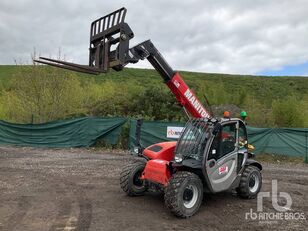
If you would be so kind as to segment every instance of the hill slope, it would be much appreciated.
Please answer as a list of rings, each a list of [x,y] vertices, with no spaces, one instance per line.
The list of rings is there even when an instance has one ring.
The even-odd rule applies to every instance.
[[[298,100],[299,103],[307,103],[308,99],[308,78],[302,77],[271,77],[243,75],[216,74],[188,72],[182,71],[181,75],[190,87],[195,91],[202,102],[205,94],[212,104],[219,105],[230,104],[234,104],[241,108],[253,113],[254,120],[257,120],[257,116],[264,119],[261,122],[255,124],[267,126],[266,122],[267,118],[263,115],[270,112],[274,101],[281,101],[288,100],[288,97],[293,96],[295,100],[289,102],[293,104]],[[120,72],[111,71],[103,75],[95,76],[84,74],[75,74],[80,81],[82,86],[86,82],[91,81],[97,85],[102,86],[112,83],[115,88],[114,94],[121,94],[122,90],[128,86],[137,86],[135,97],[139,95],[147,96],[143,91],[152,91],[152,95],[169,94],[169,90],[164,85],[160,77],[155,70],[145,69],[126,68],[124,71]],[[11,79],[23,69],[19,66],[0,66],[0,82],[2,86],[2,91],[10,88]],[[148,98],[144,98],[149,104],[154,103],[149,96]],[[53,71],[48,67],[39,67],[44,68]],[[139,94],[138,89],[142,89]],[[150,117],[156,119],[158,118]]]

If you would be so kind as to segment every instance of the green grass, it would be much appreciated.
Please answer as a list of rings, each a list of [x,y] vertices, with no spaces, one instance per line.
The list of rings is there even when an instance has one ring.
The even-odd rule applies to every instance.
[[[243,88],[250,94],[260,101],[270,104],[272,100],[283,98],[287,95],[293,94],[301,98],[304,96],[308,96],[308,77],[271,77],[247,75],[237,75],[221,74],[207,73],[185,72],[184,71],[179,73],[191,88],[197,88],[202,85],[210,87],[214,89],[217,82],[222,82],[224,85],[227,91],[231,93]],[[122,82],[127,81],[133,81],[144,86],[151,84],[151,83],[162,84],[162,80],[155,70],[128,68],[121,72],[117,72],[113,71],[107,74],[94,77],[97,82],[103,82],[109,80]],[[89,75],[79,75],[84,77]]]
[[[201,86],[209,87],[215,89],[216,82],[220,82],[224,84],[226,91],[231,93],[241,89],[245,89],[247,93],[270,106],[272,100],[283,98],[288,95],[292,94],[301,98],[308,95],[308,77],[302,77],[291,76],[283,77],[282,76],[276,77],[271,77],[247,75],[235,75],[223,74],[190,72],[182,71],[181,75],[183,78],[192,89],[197,89]],[[85,74],[80,74],[78,75],[84,78],[94,78],[98,83],[102,83],[107,80],[123,82],[130,81],[134,82],[139,85],[145,86],[153,84],[164,85],[159,75],[155,70],[147,69],[126,68],[123,72],[118,72],[112,71],[108,73],[93,77]]]
[[[283,98],[289,95],[294,95],[302,99],[308,96],[308,77],[302,77],[291,76],[285,77],[271,77],[247,75],[232,75],[226,74],[204,73],[189,72],[181,71],[181,75],[188,85],[196,91],[203,85],[206,89],[211,89],[215,91],[215,86],[219,83],[223,83],[226,91],[231,94],[241,89],[254,98],[264,104],[270,107],[273,100]],[[162,79],[155,70],[127,68],[121,72],[112,71],[107,74],[94,77],[98,83],[102,83],[107,80],[123,82],[127,81],[131,81],[143,86],[151,85],[152,84],[163,85]],[[81,74],[80,76],[89,78],[89,75],[85,75]]]
[[[291,76],[283,77],[271,77],[247,75],[235,75],[223,74],[190,72],[182,71],[180,73],[189,86],[196,91],[201,87],[215,91],[215,86],[219,83],[223,83],[225,90],[229,93],[234,93],[240,90],[245,92],[245,94],[250,96],[270,108],[273,100],[283,98],[289,95],[294,95],[301,99],[308,98],[308,77],[302,77]],[[85,74],[78,74],[81,80],[84,79],[94,79],[97,83],[102,84],[107,81],[123,82],[121,83],[130,82],[142,86],[163,85],[162,79],[155,70],[147,69],[126,68],[120,72],[110,71],[109,73],[96,76]],[[16,72],[20,70],[21,66],[14,66],[0,65],[0,83],[5,87],[9,86],[10,79]]]
[[[270,76],[238,75],[207,73],[180,71],[183,78],[188,82],[192,82],[205,80],[212,81],[223,81],[229,89],[235,89],[241,85],[258,92],[265,92],[269,90],[272,90],[279,95],[283,95],[283,92],[290,90],[297,92],[308,90],[308,78],[300,76],[278,76],[280,77]],[[79,76],[85,78],[94,78],[97,82],[102,82],[108,79],[112,79],[118,81],[129,81],[134,80],[140,81],[140,84],[145,84],[149,81],[154,82],[162,82],[158,74],[155,70],[149,69],[126,68],[120,72],[110,71],[109,73],[96,76],[86,74],[78,73]],[[1,82],[9,80],[21,67],[14,65],[0,65],[0,80]],[[281,85],[285,87],[285,89],[280,89]]]
[[[0,65],[0,84],[4,87],[5,87],[9,86],[10,80],[18,70],[19,68],[18,66],[12,65]]]

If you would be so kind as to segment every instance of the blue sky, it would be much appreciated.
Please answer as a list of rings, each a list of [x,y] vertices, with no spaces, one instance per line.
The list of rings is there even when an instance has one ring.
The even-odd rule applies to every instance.
[[[307,76],[308,78],[308,61],[303,63],[295,65],[288,65],[281,68],[271,69],[265,70],[257,73],[258,75],[275,76]]]

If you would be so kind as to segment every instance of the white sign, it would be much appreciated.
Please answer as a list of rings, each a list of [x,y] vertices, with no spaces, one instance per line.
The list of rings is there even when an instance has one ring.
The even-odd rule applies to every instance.
[[[167,129],[167,138],[179,138],[182,133],[184,129],[184,127],[174,127],[168,126]]]

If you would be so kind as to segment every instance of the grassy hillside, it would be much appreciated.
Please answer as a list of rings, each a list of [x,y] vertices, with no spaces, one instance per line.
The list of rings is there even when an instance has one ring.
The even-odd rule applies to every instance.
[[[307,114],[308,90],[308,78],[304,77],[268,77],[244,75],[212,74],[207,73],[181,72],[182,76],[189,86],[195,91],[202,102],[205,94],[207,96],[211,104],[218,105],[232,104],[237,106],[241,109],[248,111],[251,115],[252,124],[260,126],[273,126],[279,125],[273,121],[276,119],[271,117],[273,112],[272,108],[277,106],[278,113],[291,113],[294,108],[302,111],[303,115]],[[95,89],[100,88],[96,96],[90,102],[91,105],[87,105],[87,110],[83,110],[81,114],[108,115],[138,115],[148,117],[154,119],[177,119],[182,116],[182,111],[178,108],[177,115],[173,114],[167,117],[168,110],[173,110],[170,106],[174,100],[168,90],[164,85],[160,77],[155,70],[126,68],[123,72],[118,72],[112,71],[107,74],[95,76],[84,74],[73,74],[82,87],[91,83],[92,90],[87,89],[87,93],[92,93]],[[12,79],[22,75],[24,67],[16,66],[0,66],[0,75],[1,91],[8,91],[12,86]],[[122,108],[101,107],[101,104],[107,104],[103,96],[108,94],[113,94],[113,98],[117,98],[126,93],[130,103],[140,97],[143,99],[147,109],[139,108],[137,101],[129,109],[125,109],[125,98],[120,98],[111,103],[116,107],[118,103]],[[164,100],[164,96],[168,98],[168,104],[166,104],[166,111],[160,111],[160,116],[155,115],[155,111],[160,110],[159,100]],[[54,69],[47,67],[38,67],[45,70],[51,73]],[[290,107],[289,112],[280,111],[285,107]],[[164,117],[163,113],[166,113],[166,117]],[[5,104],[4,100],[1,104]]]

